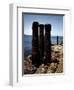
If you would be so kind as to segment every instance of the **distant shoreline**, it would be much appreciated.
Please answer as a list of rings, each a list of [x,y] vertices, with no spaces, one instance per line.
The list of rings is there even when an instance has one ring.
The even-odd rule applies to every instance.
[[[58,36],[53,36],[50,37],[56,37],[59,36],[57,37],[64,37],[62,36],[56,35]],[[31,36],[33,35],[28,35],[24,34],[24,36]]]
[[[24,48],[24,57],[25,59],[28,55],[32,55],[32,50],[25,50]],[[59,45],[55,44],[51,44],[51,49],[52,47],[63,46],[63,44],[57,44]],[[52,52],[52,51],[51,50],[51,52]]]
[[[32,53],[32,35],[24,35],[24,53],[26,57],[27,55]],[[52,36],[51,39],[51,46],[53,46],[57,45],[57,37],[56,36]],[[63,37],[61,35],[59,38],[59,45],[63,45]]]

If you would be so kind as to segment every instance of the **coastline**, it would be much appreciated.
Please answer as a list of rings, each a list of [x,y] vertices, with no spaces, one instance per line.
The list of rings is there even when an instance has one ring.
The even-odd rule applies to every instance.
[[[24,63],[24,74],[39,74],[52,73],[63,73],[63,45],[62,44],[58,45],[54,44],[56,45],[51,45],[51,63],[48,63],[47,65],[43,63],[38,67],[36,67],[33,65],[32,64],[32,55],[29,55],[25,58]]]

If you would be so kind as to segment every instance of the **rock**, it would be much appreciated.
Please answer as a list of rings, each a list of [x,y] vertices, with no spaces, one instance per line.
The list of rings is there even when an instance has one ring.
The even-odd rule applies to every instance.
[[[63,71],[63,46],[59,45],[53,45],[52,48],[51,58],[51,62],[47,64],[43,63],[38,67],[35,67],[35,65],[32,65],[32,55],[27,55],[29,56],[25,58],[24,63],[24,74],[35,74],[33,73],[38,74],[52,73],[62,73]],[[43,62],[44,62],[46,58],[44,55]]]
[[[28,59],[32,60],[32,55],[28,55],[27,59],[30,60]]]
[[[32,65],[32,57],[31,59],[32,55],[29,55],[26,59],[25,61],[24,59],[24,74],[31,74],[35,73],[35,72],[37,68],[36,67]]]
[[[47,71],[47,73],[55,73],[57,68],[57,65],[59,64],[55,63],[51,63]]]
[[[53,70],[52,70],[49,68],[48,67],[47,73],[53,73]]]
[[[46,65],[42,64],[41,64],[37,70],[36,73],[38,74],[39,73],[43,73],[43,74],[47,72],[48,67]]]

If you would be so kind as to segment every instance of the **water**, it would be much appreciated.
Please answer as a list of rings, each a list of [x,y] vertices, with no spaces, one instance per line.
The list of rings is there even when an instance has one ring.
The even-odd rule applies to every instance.
[[[25,56],[26,56],[32,53],[32,36],[28,35],[24,35],[24,52]],[[57,44],[57,37],[56,36],[52,36],[51,39],[51,44]],[[59,36],[59,43],[60,45],[63,41],[63,37],[61,36]]]

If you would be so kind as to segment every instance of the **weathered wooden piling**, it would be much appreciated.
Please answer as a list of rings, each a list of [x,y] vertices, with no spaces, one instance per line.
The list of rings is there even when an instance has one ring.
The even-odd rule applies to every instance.
[[[57,46],[59,43],[59,36],[57,36]]]
[[[38,22],[33,22],[32,29],[32,64],[36,66],[39,66],[40,65],[39,54],[39,47],[38,34]]]
[[[51,24],[45,24],[45,56],[46,60],[45,58],[45,64],[52,62],[51,61]]]
[[[39,26],[39,48],[40,58],[40,62],[43,63],[44,51],[44,26],[45,25],[41,24]]]

